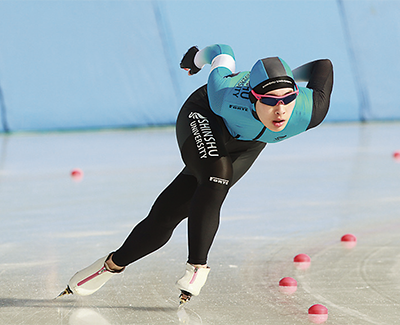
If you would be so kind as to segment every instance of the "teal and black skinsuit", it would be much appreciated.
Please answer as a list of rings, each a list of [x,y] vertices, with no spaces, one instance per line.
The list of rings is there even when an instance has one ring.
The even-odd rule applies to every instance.
[[[279,132],[270,131],[260,122],[254,109],[254,105],[249,98],[250,89],[249,84],[250,72],[235,73],[234,53],[228,45],[216,45],[207,47],[196,54],[194,62],[199,69],[206,64],[212,64],[207,84],[197,90],[186,100],[178,116],[176,126],[177,139],[185,167],[155,201],[148,216],[136,226],[123,244],[113,255],[113,261],[120,266],[125,266],[147,255],[163,246],[169,239],[177,225],[188,216],[189,264],[206,264],[209,251],[219,225],[221,206],[229,190],[249,169],[267,143],[280,142],[314,127],[322,122],[328,111],[333,82],[333,70],[331,62],[327,59],[314,61],[293,70],[294,80],[307,82],[306,87],[299,87],[300,91],[292,114],[285,128]]]

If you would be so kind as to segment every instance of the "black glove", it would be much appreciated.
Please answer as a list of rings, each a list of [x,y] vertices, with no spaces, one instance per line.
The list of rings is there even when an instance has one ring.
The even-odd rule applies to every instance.
[[[199,72],[202,69],[200,69],[196,66],[194,62],[194,58],[196,54],[199,50],[196,46],[192,46],[183,57],[180,64],[180,67],[188,71],[190,75],[193,75]]]

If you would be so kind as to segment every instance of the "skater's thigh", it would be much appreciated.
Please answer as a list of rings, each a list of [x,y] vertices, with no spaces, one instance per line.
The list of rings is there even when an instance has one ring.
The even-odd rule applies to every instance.
[[[255,141],[243,141],[232,139],[233,140],[228,142],[227,146],[231,159],[233,163],[233,176],[232,180],[231,185],[232,186],[248,171],[260,154],[265,147],[266,143]]]

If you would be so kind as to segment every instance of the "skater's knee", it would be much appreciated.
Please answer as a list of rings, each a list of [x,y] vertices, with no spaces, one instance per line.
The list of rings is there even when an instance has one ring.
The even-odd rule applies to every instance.
[[[187,217],[187,210],[185,214],[181,211],[165,209],[160,209],[156,207],[153,207],[150,212],[147,218],[146,217],[147,222],[151,225],[152,229],[159,229],[168,232],[172,232],[176,228],[179,223]]]
[[[197,176],[199,184],[205,185],[209,184],[214,186],[215,185],[220,186],[229,187],[232,179],[233,173],[232,163],[229,157],[221,157],[206,165],[203,169],[199,171]]]

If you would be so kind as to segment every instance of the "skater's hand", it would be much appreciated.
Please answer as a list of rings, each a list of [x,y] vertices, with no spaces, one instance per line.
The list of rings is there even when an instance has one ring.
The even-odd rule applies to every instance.
[[[194,60],[196,54],[199,50],[196,46],[192,46],[186,53],[183,57],[179,66],[183,69],[187,71],[189,76],[197,73],[202,69],[200,69],[195,65]]]

